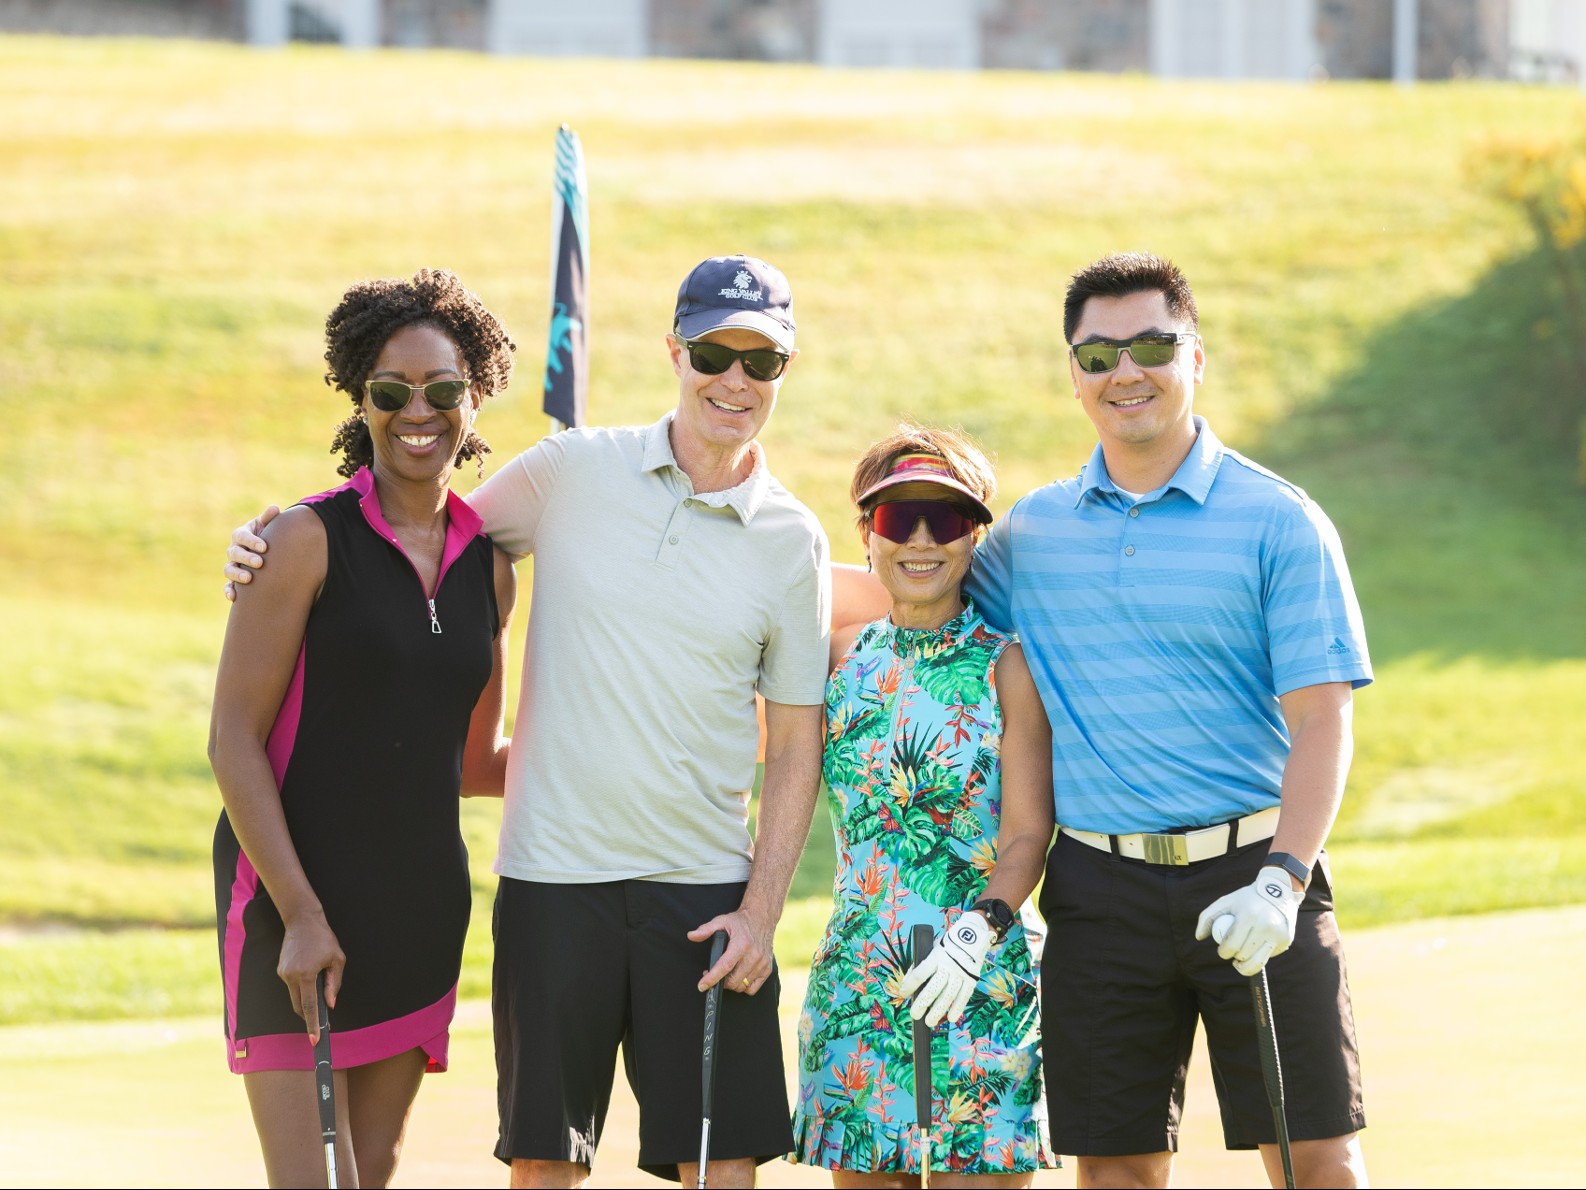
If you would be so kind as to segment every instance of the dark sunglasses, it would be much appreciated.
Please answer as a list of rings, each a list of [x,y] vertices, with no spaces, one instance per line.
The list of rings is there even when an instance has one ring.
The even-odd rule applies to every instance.
[[[905,544],[912,536],[918,522],[923,518],[936,544],[948,544],[972,533],[978,521],[964,506],[942,501],[920,500],[900,500],[877,504],[869,512],[872,530],[883,537],[898,544]]]
[[[770,348],[759,348],[740,351],[716,343],[679,338],[687,350],[691,367],[704,375],[719,375],[729,370],[735,361],[741,361],[746,376],[758,381],[772,381],[781,375],[790,358],[788,354]]]
[[[467,393],[470,381],[466,379],[444,379],[416,385],[394,380],[369,380],[365,382],[366,393],[377,409],[390,413],[399,412],[407,406],[414,393],[423,393],[426,403],[436,411],[448,411],[457,409]]]
[[[1127,350],[1135,364],[1143,368],[1163,366],[1173,360],[1178,343],[1195,339],[1194,333],[1151,332],[1139,335],[1129,340],[1098,339],[1072,346],[1071,350],[1082,371],[1093,374],[1109,372],[1117,367],[1122,353]]]

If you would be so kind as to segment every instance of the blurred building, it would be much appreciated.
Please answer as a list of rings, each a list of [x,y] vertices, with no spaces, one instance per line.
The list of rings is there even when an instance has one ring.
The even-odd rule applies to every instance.
[[[0,0],[0,32],[109,36],[144,36],[242,40],[246,35],[246,0]]]
[[[1164,77],[1314,79],[1482,77],[1580,83],[1586,75],[1586,0],[577,0],[573,4],[554,0],[0,0],[0,31],[233,38],[270,46],[292,40],[335,42],[351,47],[428,46],[552,56],[671,57],[807,62],[839,67],[986,68],[1041,70],[1139,71]]]
[[[1578,0],[1511,0],[1512,12],[1510,24],[1510,77],[1526,81],[1586,84],[1586,4]]]

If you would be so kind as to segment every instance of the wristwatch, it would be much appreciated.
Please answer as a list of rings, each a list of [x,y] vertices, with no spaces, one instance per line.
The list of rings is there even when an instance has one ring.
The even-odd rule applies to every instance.
[[[1308,887],[1312,869],[1290,853],[1273,851],[1269,853],[1262,866],[1277,866],[1283,869],[1300,882],[1302,887]]]
[[[987,898],[974,904],[970,909],[982,913],[990,925],[995,941],[1000,942],[1015,922],[1016,915],[1006,902],[999,899]]]

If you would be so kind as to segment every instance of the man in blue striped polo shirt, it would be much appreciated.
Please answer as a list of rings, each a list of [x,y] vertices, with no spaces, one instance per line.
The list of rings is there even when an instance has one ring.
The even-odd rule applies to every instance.
[[[1191,407],[1206,361],[1192,292],[1178,268],[1155,256],[1122,253],[1077,272],[1067,294],[1064,322],[1076,395],[1101,439],[1081,474],[1031,492],[997,523],[977,554],[969,588],[988,622],[1018,631],[1052,724],[1055,814],[1061,829],[1050,853],[1040,905],[1051,929],[1042,970],[1044,1043],[1054,1148],[1078,1156],[1081,1186],[1167,1186],[1197,1018],[1206,1026],[1228,1148],[1260,1148],[1270,1176],[1280,1186],[1274,1125],[1263,1089],[1247,976],[1268,967],[1281,1048],[1298,1185],[1364,1186],[1365,1169],[1356,1134],[1365,1125],[1352,1017],[1323,844],[1339,807],[1352,749],[1351,692],[1372,680],[1362,622],[1335,528],[1303,491],[1224,446]]]

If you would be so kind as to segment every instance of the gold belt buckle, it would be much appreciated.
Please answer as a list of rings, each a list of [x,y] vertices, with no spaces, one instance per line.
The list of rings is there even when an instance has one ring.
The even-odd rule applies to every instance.
[[[1186,837],[1182,834],[1166,835],[1145,834],[1141,836],[1144,849],[1144,858],[1149,862],[1161,865],[1180,866],[1188,866],[1189,860]]]

